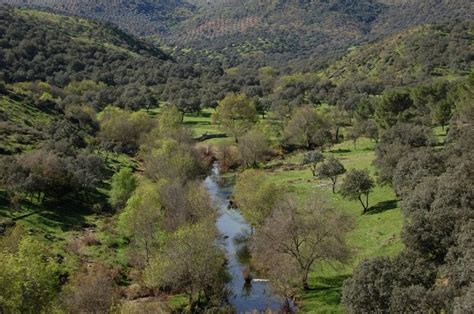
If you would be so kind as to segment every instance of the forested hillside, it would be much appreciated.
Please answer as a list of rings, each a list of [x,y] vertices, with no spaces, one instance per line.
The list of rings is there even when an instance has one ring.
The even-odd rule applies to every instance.
[[[57,12],[70,14],[113,23],[133,34],[138,35],[152,35],[165,34],[169,29],[171,25],[186,19],[190,16],[193,11],[194,7],[186,1],[176,0],[116,0],[112,1],[104,0],[69,0],[65,1],[61,0],[3,0],[1,3],[39,8],[48,8]]]
[[[401,31],[407,28],[428,23],[443,23],[458,19],[473,19],[472,4],[468,0],[394,1],[372,0],[354,1],[340,0],[320,1],[273,0],[257,1],[252,0],[238,1],[234,0],[212,1],[80,1],[30,0],[26,1],[2,0],[1,2],[15,5],[47,8],[60,12],[92,18],[113,23],[134,34],[148,37],[157,42],[177,49],[178,54],[182,48],[196,56],[204,56],[224,62],[225,66],[233,66],[245,61],[257,62],[261,65],[268,64],[282,66],[291,60],[293,65],[308,69],[308,65],[317,68],[325,65],[327,61],[341,55],[349,47]]]
[[[364,0],[268,1],[201,0],[177,1],[7,1],[2,2],[56,9],[69,15],[0,4],[0,313],[245,313],[249,312],[306,313],[471,313],[473,306],[473,207],[474,35],[469,1]],[[118,21],[119,27],[103,22]]]
[[[203,86],[218,81],[223,72],[218,64],[210,64],[204,67],[188,63],[177,62],[157,48],[125,33],[117,28],[78,18],[60,16],[39,11],[17,10],[2,7],[1,18],[2,45],[0,49],[2,63],[1,74],[4,81],[8,83],[31,81],[45,81],[55,86],[68,89],[73,94],[66,97],[59,95],[51,96],[63,98],[63,103],[81,103],[86,99],[97,109],[113,104],[122,107],[137,109],[145,104],[149,108],[156,107],[161,99],[172,98],[174,102],[181,101],[183,108],[200,106],[201,102],[209,103],[216,100],[215,91],[208,89],[198,92]],[[184,102],[183,95],[191,95]]]

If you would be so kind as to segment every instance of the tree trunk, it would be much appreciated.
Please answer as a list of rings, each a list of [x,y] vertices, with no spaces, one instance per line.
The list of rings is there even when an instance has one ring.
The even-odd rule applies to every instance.
[[[366,205],[362,199],[360,194],[359,196],[359,200],[361,204],[363,207],[363,214],[366,214],[367,209]]]
[[[149,265],[150,263],[150,256],[149,258],[150,254],[148,245],[148,241],[145,240],[145,246],[146,260],[146,264]]]
[[[365,206],[366,210],[369,208],[369,193],[367,193],[366,196],[366,208]]]
[[[303,286],[304,290],[310,290],[307,280],[308,279],[304,279],[303,282]]]
[[[336,190],[336,186],[337,178],[336,177],[332,179],[333,184],[332,185],[332,193],[334,194],[336,193],[335,188]]]
[[[308,282],[308,273],[305,269],[304,272],[302,280],[303,289],[306,290],[310,290],[310,288]]]

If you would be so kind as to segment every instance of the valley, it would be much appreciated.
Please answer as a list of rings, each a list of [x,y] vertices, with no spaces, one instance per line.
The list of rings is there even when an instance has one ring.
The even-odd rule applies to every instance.
[[[468,313],[472,307],[473,195],[474,50],[473,11],[469,1],[342,0],[314,1],[155,0],[113,1],[0,0],[0,12],[0,276],[0,313],[266,313],[408,313],[417,312]]]

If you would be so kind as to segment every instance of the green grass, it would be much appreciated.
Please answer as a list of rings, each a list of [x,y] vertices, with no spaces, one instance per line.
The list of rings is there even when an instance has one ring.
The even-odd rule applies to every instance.
[[[330,181],[314,179],[308,168],[289,170],[282,170],[287,168],[283,167],[268,173],[273,181],[286,187],[301,200],[305,200],[311,197],[320,197],[327,200],[330,205],[339,210],[353,216],[355,220],[355,229],[349,234],[348,241],[354,252],[353,258],[349,264],[333,268],[326,265],[317,265],[310,275],[310,284],[312,290],[303,292],[301,297],[302,305],[302,312],[311,313],[334,313],[343,312],[340,304],[342,284],[345,279],[349,277],[354,266],[364,259],[376,256],[392,256],[398,253],[403,247],[400,238],[400,232],[403,222],[403,217],[393,190],[389,187],[378,185],[370,195],[370,211],[362,216],[362,207],[358,202],[345,200],[338,194],[332,194]],[[372,164],[374,157],[374,144],[367,139],[362,139],[356,144],[358,148],[354,149],[352,142],[345,142],[335,146],[331,152],[325,152],[326,157],[333,154],[342,161],[347,170],[354,169],[368,169],[374,176],[375,170]],[[296,153],[287,157],[283,162],[283,166],[292,164],[297,165],[301,164],[303,153]]]
[[[45,129],[51,124],[54,119],[54,113],[50,114],[32,106],[24,101],[15,100],[6,96],[0,96],[0,116],[6,117],[6,120],[0,124],[0,131],[3,135],[0,144],[0,151],[16,152],[33,148],[41,137],[41,131]]]
[[[124,239],[115,233],[114,217],[107,214],[97,214],[92,209],[95,204],[105,204],[108,193],[110,183],[106,179],[95,193],[83,202],[70,199],[54,202],[46,200],[40,204],[34,200],[22,199],[19,208],[14,209],[8,200],[5,191],[0,190],[0,220],[15,221],[16,225],[21,226],[27,234],[46,243],[54,253],[65,256],[65,269],[71,270],[76,268],[79,264],[79,257],[70,248],[71,243],[83,241],[85,235],[89,231],[97,241],[82,245],[80,254],[90,261],[101,262],[114,267],[127,267],[127,260]],[[108,170],[115,172],[124,167],[137,168],[136,161],[125,155],[102,151],[97,154],[104,158]]]
[[[184,118],[184,124],[188,127],[193,131],[194,136],[199,137],[205,134],[219,134],[223,133],[218,126],[212,123],[212,119],[211,117],[214,110],[210,109],[205,109],[199,114],[186,114]]]

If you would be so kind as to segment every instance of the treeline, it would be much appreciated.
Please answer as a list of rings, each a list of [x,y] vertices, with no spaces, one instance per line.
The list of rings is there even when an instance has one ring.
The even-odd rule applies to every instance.
[[[414,145],[427,146],[436,144],[434,138],[422,139],[426,131],[433,127],[439,126],[445,129],[456,111],[457,104],[463,97],[469,98],[463,87],[468,83],[471,76],[451,83],[442,81],[436,83],[409,88],[388,89],[379,95],[361,97],[354,107],[341,105],[337,106],[322,105],[319,99],[318,78],[311,80],[311,76],[297,76],[277,81],[276,95],[269,95],[270,101],[248,96],[244,93],[229,93],[218,103],[213,118],[228,135],[234,137],[235,147],[222,147],[220,152],[221,168],[226,169],[242,166],[252,168],[272,156],[274,146],[287,152],[300,149],[311,150],[325,150],[344,140],[351,140],[355,147],[359,138],[366,137],[378,143],[377,154],[382,155],[391,151],[379,142],[385,136]],[[391,181],[385,178],[391,175],[394,162],[398,161],[398,157],[377,160],[380,173],[380,180],[385,183]],[[413,129],[412,124],[416,124],[413,131],[420,135],[412,138],[404,132]],[[272,69],[266,69],[270,72],[261,72],[262,77],[269,74]],[[308,163],[317,157],[308,157]],[[402,157],[404,150],[397,150]]]
[[[446,145],[441,149],[433,147],[432,134],[429,129],[413,125],[395,125],[384,134],[377,148],[377,164],[381,174],[380,179],[393,186],[402,200],[402,207],[407,218],[402,233],[402,237],[405,247],[401,253],[394,258],[380,257],[362,262],[355,270],[352,278],[344,283],[343,302],[349,312],[446,312],[463,313],[472,310],[473,272],[472,247],[473,229],[473,193],[474,189],[472,128],[474,107],[472,101],[473,76],[464,83],[458,86],[455,114],[451,120]]]

